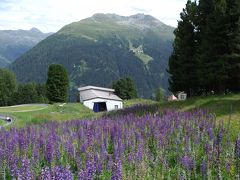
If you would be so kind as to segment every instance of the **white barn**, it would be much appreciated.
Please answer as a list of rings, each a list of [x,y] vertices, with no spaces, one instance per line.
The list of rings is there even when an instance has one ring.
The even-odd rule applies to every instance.
[[[118,96],[114,94],[115,90],[113,89],[106,88],[93,86],[86,86],[84,87],[78,88],[80,100],[81,103],[87,107],[91,109],[95,112],[105,111],[109,111],[123,108],[123,106],[122,99],[118,97]]]
[[[185,101],[187,99],[187,95],[184,91],[182,92],[178,92],[177,95],[179,101]]]

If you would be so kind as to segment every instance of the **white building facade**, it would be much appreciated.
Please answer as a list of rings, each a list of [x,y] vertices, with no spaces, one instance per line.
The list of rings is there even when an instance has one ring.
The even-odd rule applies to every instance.
[[[114,94],[114,89],[105,88],[93,86],[87,86],[79,88],[78,88],[80,100],[81,103],[90,109],[91,109],[95,112],[108,111],[119,109],[122,109],[123,107],[122,99],[118,97],[118,96]]]

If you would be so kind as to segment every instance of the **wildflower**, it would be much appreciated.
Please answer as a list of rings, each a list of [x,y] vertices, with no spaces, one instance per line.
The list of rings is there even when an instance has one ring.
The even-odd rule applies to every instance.
[[[203,160],[200,166],[201,173],[203,178],[205,179],[205,178],[207,174],[207,165],[205,160]]]
[[[120,158],[116,158],[116,160],[113,166],[112,173],[112,175],[111,180],[121,180],[122,178],[122,163]]]
[[[237,139],[235,142],[235,157],[238,159],[240,159],[240,139]]]
[[[195,164],[193,159],[192,158],[192,157],[185,155],[184,157],[180,158],[181,163],[185,169],[186,168],[187,170],[191,170],[189,171],[193,170]]]
[[[21,168],[17,170],[16,175],[18,180],[29,180],[33,179],[33,175],[30,169],[30,164],[29,160],[25,159],[22,159],[22,166]]]

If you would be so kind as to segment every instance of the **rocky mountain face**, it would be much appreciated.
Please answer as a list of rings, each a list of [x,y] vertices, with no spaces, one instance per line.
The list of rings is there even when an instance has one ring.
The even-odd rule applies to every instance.
[[[34,46],[39,42],[44,39],[48,36],[52,34],[53,33],[43,33],[37,29],[35,28],[30,29],[32,30],[0,30],[0,67],[5,67],[7,66],[27,51]]]
[[[157,87],[162,87],[167,89],[168,83],[168,76],[166,70],[168,66],[168,59],[172,51],[173,34],[174,28],[164,24],[152,16],[142,14],[138,14],[126,17],[113,14],[96,14],[91,17],[68,25],[39,43],[33,48],[16,60],[9,68],[16,73],[17,79],[21,82],[45,82],[47,77],[47,72],[49,64],[56,63],[61,64],[67,69],[71,83],[71,97],[73,101],[75,100],[77,87],[90,85],[110,87],[113,81],[125,77],[131,77],[135,83],[140,97],[151,97]]]

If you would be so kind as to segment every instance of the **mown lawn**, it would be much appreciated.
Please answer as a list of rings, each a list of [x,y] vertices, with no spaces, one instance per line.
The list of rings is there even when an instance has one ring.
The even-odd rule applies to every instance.
[[[60,105],[62,104],[57,104],[49,105],[46,107],[28,106],[30,105],[14,108],[15,107],[4,108],[0,109],[0,114],[5,115],[10,115],[14,117],[14,122],[10,125],[12,126],[19,127],[23,127],[30,124],[39,124],[44,123],[48,121],[55,120],[61,120],[63,121],[75,119],[87,119],[92,118],[96,116],[96,114],[92,112],[92,111],[81,104],[79,103],[69,103],[62,106]],[[26,110],[28,112],[22,112]]]
[[[2,126],[7,123],[5,121],[0,119],[0,126]]]
[[[13,112],[17,112],[28,111],[32,111],[41,110],[47,108],[47,105],[39,105],[35,104],[37,105],[31,104],[33,105],[22,105],[14,106],[4,107],[0,107],[0,113]]]

